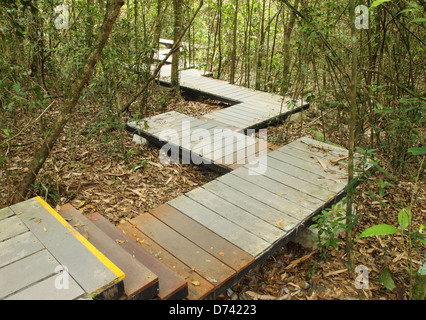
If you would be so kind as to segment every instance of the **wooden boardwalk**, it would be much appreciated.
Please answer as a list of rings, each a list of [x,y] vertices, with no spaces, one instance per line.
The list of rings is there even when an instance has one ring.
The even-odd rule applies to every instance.
[[[266,154],[270,145],[265,141],[251,137],[239,132],[233,131],[228,127],[222,126],[176,112],[172,111],[166,113],[147,118],[141,121],[127,123],[127,129],[143,137],[153,143],[162,146],[167,145],[171,150],[174,156],[179,157],[180,161],[187,164],[191,163],[202,164],[222,172],[227,172],[257,159],[260,154]]]
[[[289,98],[284,98],[277,95],[233,85],[225,81],[202,76],[202,71],[195,69],[180,70],[180,86],[182,90],[231,103],[232,106],[218,110],[203,116],[201,119],[214,122],[230,128],[243,131],[249,129],[256,129],[261,128],[273,123],[279,119],[284,118],[293,113],[309,107],[308,103],[299,100],[295,101]],[[160,83],[166,86],[170,86],[170,65],[164,65],[161,70],[159,79]]]
[[[346,184],[346,168],[342,160],[348,155],[346,150],[304,137],[267,154],[263,163],[264,167],[259,167],[254,171],[249,163],[159,207],[118,226],[122,230],[144,248],[188,282],[188,299],[199,299],[214,298],[224,290],[235,283],[246,273],[291,239],[310,223],[311,219],[324,208],[339,200],[343,197]]]
[[[42,199],[37,197],[0,210],[0,299],[36,300],[41,299],[76,299],[81,298],[88,294],[98,298],[118,298],[122,295],[124,273],[89,242],[77,232],[49,206]]]

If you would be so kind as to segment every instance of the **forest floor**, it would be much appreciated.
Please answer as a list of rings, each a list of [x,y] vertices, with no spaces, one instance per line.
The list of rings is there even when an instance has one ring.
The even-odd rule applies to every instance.
[[[34,193],[44,197],[52,206],[61,205],[69,202],[84,213],[98,212],[117,225],[122,219],[131,219],[218,177],[218,173],[202,167],[176,164],[165,165],[160,162],[158,148],[150,145],[141,146],[132,141],[132,134],[118,130],[105,110],[85,104],[75,114],[39,175]],[[417,251],[407,249],[407,238],[399,236],[365,238],[355,242],[354,249],[355,266],[367,266],[369,282],[367,289],[356,289],[355,284],[356,272],[347,268],[344,241],[340,242],[338,249],[329,249],[326,261],[322,257],[316,248],[306,248],[294,242],[288,243],[219,298],[224,299],[310,300],[351,299],[407,299],[410,281],[407,271],[411,262],[413,270],[418,270],[424,255],[424,248]],[[360,218],[355,230],[356,235],[369,226],[381,223],[397,224],[398,211],[409,203],[413,213],[413,228],[417,230],[420,224],[425,224],[424,218],[426,211],[424,182],[417,186],[417,193],[412,196],[415,185],[413,175],[407,175],[386,189],[382,197],[373,200],[368,193],[378,194],[378,186],[372,182],[376,179],[385,179],[377,172],[360,186],[357,198],[357,210]],[[11,134],[17,133],[22,128],[26,129],[6,147],[2,149],[4,162],[0,168],[0,208],[8,205],[7,200],[19,181],[34,150],[41,142],[42,130],[47,124],[38,122],[31,123],[23,116],[19,122],[15,116]],[[267,129],[271,144],[283,145],[302,136],[314,137],[323,127],[316,110],[306,110],[301,118]],[[196,116],[224,107],[223,103],[187,96],[185,100],[178,100],[169,104],[166,111],[173,110]],[[390,292],[379,282],[380,274],[388,266],[396,288]],[[341,141],[330,133],[326,138],[337,143]],[[50,112],[51,119],[59,113],[53,108]],[[338,237],[343,240],[346,234],[342,233]],[[158,114],[166,110],[155,110]]]

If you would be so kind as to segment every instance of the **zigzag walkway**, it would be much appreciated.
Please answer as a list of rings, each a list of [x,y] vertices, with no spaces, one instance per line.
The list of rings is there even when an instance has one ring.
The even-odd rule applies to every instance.
[[[155,209],[118,226],[124,232],[181,277],[188,282],[188,299],[199,299],[214,298],[229,287],[236,283],[240,278],[300,232],[310,221],[321,210],[342,198],[346,184],[346,168],[340,162],[348,155],[346,150],[304,137],[263,156],[256,167],[249,163]]]
[[[213,122],[237,130],[257,129],[262,128],[276,121],[300,110],[308,108],[309,104],[300,100],[293,100],[289,98],[256,90],[246,88],[231,84],[226,81],[205,77],[202,75],[202,71],[195,69],[187,69],[179,72],[180,80],[180,86],[182,90],[231,103],[230,107],[224,108],[205,115],[200,119]],[[164,65],[161,70],[159,80],[162,85],[170,86],[170,77],[171,69],[170,65]]]

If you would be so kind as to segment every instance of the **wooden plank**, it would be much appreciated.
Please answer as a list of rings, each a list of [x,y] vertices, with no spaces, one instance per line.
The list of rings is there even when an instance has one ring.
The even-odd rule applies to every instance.
[[[224,89],[228,88],[228,84],[226,83],[219,82],[215,81],[212,79],[203,78],[195,79],[192,77],[182,77],[181,80],[181,85],[193,88],[202,91],[212,92],[211,89],[220,88],[220,89]]]
[[[204,188],[198,188],[186,193],[186,196],[201,204],[226,219],[238,225],[253,234],[271,244],[275,242],[285,234],[285,232],[274,225],[267,222],[226,200]]]
[[[251,183],[237,176],[232,176],[229,174],[220,177],[216,180],[236,189],[243,193],[280,211],[298,220],[304,221],[305,217],[312,211],[296,203],[292,202],[280,196],[275,193]]]
[[[218,113],[225,114],[239,118],[240,117],[247,120],[251,120],[251,119],[259,117],[259,115],[257,114],[251,113],[250,110],[242,110],[234,108],[235,106],[236,105],[232,106],[217,110],[210,113],[211,114]]]
[[[267,118],[266,115],[262,116],[257,115],[259,114],[254,114],[252,113],[248,110],[242,110],[236,109],[232,107],[229,107],[224,109],[215,111],[210,114],[216,114],[216,113],[233,117],[240,118],[251,121],[255,120],[259,120]]]
[[[222,119],[220,120],[226,119],[232,122],[234,122],[238,124],[247,125],[251,125],[254,119],[250,118],[249,119],[245,118],[236,117],[233,115],[228,113],[230,112],[225,109],[221,109],[210,113],[204,116],[206,117],[216,119]],[[232,107],[227,108],[228,109]]]
[[[165,248],[162,247],[147,235],[137,228],[137,224],[132,224],[129,222],[123,222],[116,226],[120,229],[129,237],[158,260],[172,270],[187,282],[188,286],[188,299],[193,300],[201,299],[214,290],[215,286],[204,278],[195,270],[181,261],[173,255]],[[196,280],[200,285],[196,286],[192,284]]]
[[[20,234],[28,231],[28,229],[25,225],[18,217],[19,216],[11,216],[11,217],[4,219],[0,221],[0,241],[3,241],[13,237]]]
[[[240,128],[235,127],[237,126],[227,124],[213,119],[207,118],[206,118],[203,116],[202,116],[199,118],[205,121],[213,124],[217,126],[219,126],[223,128],[228,128],[232,130],[237,132],[241,132],[243,130]]]
[[[240,112],[240,113],[244,113],[253,118],[262,118],[262,119],[266,118],[270,118],[270,117],[275,115],[275,113],[272,113],[267,110],[261,110],[252,108],[243,104],[237,104],[230,107],[226,108],[235,113]]]
[[[292,161],[296,166],[308,168],[313,172],[326,177],[337,173],[336,177],[341,177],[347,175],[347,169],[341,169],[339,166],[327,163],[326,171],[317,157],[313,156],[307,156],[304,152],[297,149],[292,148],[288,146],[287,148],[283,148],[276,150],[277,154],[281,153],[287,156],[282,158],[287,158],[287,161]],[[294,160],[288,160],[292,158]],[[273,157],[278,157],[278,155],[276,156]]]
[[[0,300],[38,281],[55,274],[55,268],[61,265],[46,249],[44,249],[36,253],[25,258],[19,260],[0,269]],[[42,297],[42,293],[38,292],[38,296],[32,298],[37,300],[37,297]]]
[[[265,221],[282,229],[287,232],[292,228],[293,228],[300,223],[300,221],[260,201],[245,194],[240,191],[229,186],[217,180],[214,180],[202,186],[202,188],[207,190],[217,195],[252,214]]]
[[[262,156],[269,151],[268,144],[263,141],[258,141],[253,144],[245,145],[244,147],[240,148],[232,154],[228,154],[219,159],[215,159],[214,162],[218,164],[222,164],[226,165],[234,170],[234,169],[250,163],[258,161],[258,157]]]
[[[337,193],[341,192],[345,185],[344,183],[335,179],[330,179],[330,177],[327,179],[317,174],[300,168],[291,164],[281,161],[277,159],[272,156],[268,157],[268,166],[283,172],[290,174],[295,177],[298,177],[306,181],[314,184],[332,192]]]
[[[278,170],[274,168],[267,164],[266,170],[263,175],[272,179],[276,181],[284,184],[294,189],[298,190],[302,192],[301,197],[304,197],[303,193],[307,195],[307,196],[311,196],[323,201],[326,202],[334,197],[335,197],[336,193],[327,190],[312,183]]]
[[[227,108],[232,108],[236,110],[240,110],[244,112],[245,111],[251,114],[253,114],[257,116],[266,116],[264,117],[270,116],[274,114],[270,110],[258,108],[259,107],[253,107],[249,105],[247,105],[243,102],[232,106]]]
[[[62,206],[59,214],[63,217],[81,233],[86,235],[90,242],[124,272],[126,276],[123,280],[126,297],[130,299],[151,299],[157,295],[158,287],[158,278],[155,273],[130,255],[127,251],[123,250],[119,244],[99,229],[88,219],[84,215],[69,204]]]
[[[83,237],[70,226],[51,208],[39,198],[32,198],[32,199],[16,204],[10,207],[14,212],[23,212],[18,216],[22,221],[38,239],[61,264],[66,266],[72,276],[82,287],[86,292],[96,294],[116,283],[124,278],[124,273],[118,268]]]
[[[237,105],[242,106],[245,108],[250,109],[251,109],[255,111],[262,112],[267,112],[271,114],[275,114],[279,113],[280,109],[278,106],[268,106],[263,104],[255,103],[251,103],[248,101],[244,101],[241,103]]]
[[[245,167],[243,167],[238,169],[231,172],[230,175],[235,175],[263,188],[269,190],[274,193],[292,202],[299,204],[304,207],[313,211],[314,211],[324,203],[320,200],[316,198],[306,195],[301,195],[299,191],[288,186],[263,175],[250,175]]]
[[[260,92],[256,90],[252,89],[245,88],[248,90],[244,90],[240,92],[242,93],[235,94],[234,97],[242,102],[246,100],[250,99],[250,98],[260,94]]]
[[[241,250],[241,249],[216,234],[174,208],[168,204],[164,204],[151,211],[152,215],[187,238],[224,263],[236,271],[239,272],[244,269],[254,261],[254,257]]]
[[[139,261],[152,270],[154,270],[159,279],[159,287],[158,298],[162,300],[171,299],[185,299],[188,294],[187,282],[168,267],[162,263],[136,242],[134,241],[121,230],[113,225],[105,218],[96,212],[85,216],[91,221],[100,229],[111,238],[115,240],[119,245]]]
[[[231,277],[235,275],[235,271],[227,266],[210,254],[172,229],[150,214],[142,214],[131,220],[137,227],[140,231],[151,236],[149,237],[180,260],[195,270],[207,280],[216,286],[225,282]]]
[[[224,155],[234,152],[247,146],[254,143],[253,139],[249,139],[243,134],[233,132],[229,129],[228,131],[222,130],[215,132],[215,130],[211,130],[209,137],[204,140],[206,141],[196,141],[191,143],[190,147],[191,151],[195,152],[200,155],[208,158],[212,160],[215,158],[216,154],[220,153]]]
[[[339,151],[332,149],[328,148],[329,144],[322,144],[318,146],[307,144],[299,139],[294,141],[288,145],[290,149],[291,148],[305,153],[308,158],[313,156],[328,161],[333,161],[337,159],[341,159],[349,156],[347,151],[346,153],[345,150]]]
[[[180,211],[186,215],[235,245],[249,254],[253,256],[256,256],[268,248],[269,243],[259,238],[253,234],[242,228],[238,225],[226,219],[186,196],[182,196],[168,202],[168,204]]]
[[[85,293],[84,291],[73,278],[69,277],[66,282],[67,287],[63,289],[55,289],[55,282],[57,278],[57,275],[54,275],[38,282],[18,292],[7,297],[6,300],[70,300],[77,299],[81,297],[84,297]]]
[[[9,207],[5,207],[5,208],[0,209],[0,220],[7,218],[13,215],[14,215],[14,213]]]
[[[43,249],[44,247],[30,231],[23,233],[16,236],[7,240],[0,242],[0,268],[32,254]]]
[[[225,115],[221,115],[220,113],[215,112],[215,114],[210,114],[204,115],[204,118],[208,118],[211,119],[230,125],[232,125],[239,128],[245,128],[250,126],[253,125],[253,122],[240,119],[236,120],[236,119]]]
[[[269,153],[268,156],[275,159],[301,169],[312,173],[324,178],[327,177],[333,177],[334,179],[338,179],[345,178],[345,176],[339,173],[325,172],[318,161],[308,161],[308,159],[302,159],[294,156],[287,153],[281,152],[280,150],[276,150]]]

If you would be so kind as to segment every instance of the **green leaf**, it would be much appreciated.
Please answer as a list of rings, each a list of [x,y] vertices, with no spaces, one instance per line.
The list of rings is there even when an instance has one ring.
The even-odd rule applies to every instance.
[[[410,152],[414,155],[425,155],[426,153],[426,147],[417,147],[415,148],[410,148],[409,147],[408,152]]]
[[[147,121],[144,121],[144,129],[147,130],[149,129],[149,125],[148,125]]]
[[[360,238],[382,235],[388,235],[398,233],[399,231],[397,228],[391,225],[383,224],[379,224],[366,229],[358,236],[357,240]]]
[[[391,0],[377,0],[373,2],[370,8],[370,9],[378,6],[384,3],[384,2],[388,2]]]
[[[409,225],[411,221],[412,214],[410,209],[408,208],[404,208],[399,212],[398,217],[398,222],[401,227],[403,230],[407,228]]]
[[[386,266],[384,270],[382,272],[380,278],[380,280],[382,283],[386,288],[387,289],[391,291],[392,290],[396,287],[391,274],[390,270],[388,266]]]
[[[419,23],[426,22],[426,18],[420,17],[422,18],[417,18],[410,21],[409,23],[414,23],[412,22],[416,23]]]
[[[10,135],[10,130],[8,129],[2,129],[2,131],[3,131],[5,135],[9,137]]]

